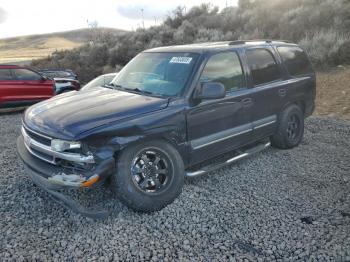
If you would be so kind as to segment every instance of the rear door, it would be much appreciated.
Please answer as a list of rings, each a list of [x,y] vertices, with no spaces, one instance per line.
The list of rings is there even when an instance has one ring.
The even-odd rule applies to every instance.
[[[251,101],[240,59],[238,55],[235,51],[224,52],[213,54],[207,61],[202,72],[197,88],[202,82],[220,82],[226,87],[226,97],[222,99],[210,100],[204,100],[190,107],[187,112],[187,121],[188,139],[192,149],[192,156],[191,163],[197,163],[233,149],[248,142],[251,137],[252,126],[250,120],[250,113]]]
[[[274,55],[275,53],[274,49],[269,46],[263,47],[253,47],[247,48],[245,53],[247,66],[250,71],[250,82],[251,96],[253,100],[252,114],[253,138],[255,140],[261,139],[274,133],[277,123],[277,118],[278,114],[281,110],[286,93],[286,88],[288,84],[282,71],[278,60],[276,60]]]
[[[289,81],[288,89],[286,89],[286,95],[284,98],[283,102],[285,105],[293,101],[303,101],[303,104],[302,104],[305,116],[311,115],[315,107],[314,103],[316,92],[316,81],[315,74],[313,70],[309,60],[306,54],[300,47],[296,46],[278,46],[276,48],[283,62],[283,66],[286,71],[288,75]]]
[[[12,69],[14,77],[12,88],[12,94],[14,100],[23,101],[32,101],[34,102],[46,99],[52,97],[54,93],[53,90],[53,81],[48,79],[44,79],[41,75],[31,70],[23,68],[19,69]]]

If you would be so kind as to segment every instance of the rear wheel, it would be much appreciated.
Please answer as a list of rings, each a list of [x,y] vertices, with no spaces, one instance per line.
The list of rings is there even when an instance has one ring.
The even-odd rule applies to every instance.
[[[134,210],[139,211],[147,212],[159,210],[173,202],[176,197],[181,193],[184,179],[184,168],[182,158],[174,147],[164,141],[156,140],[144,142],[137,145],[133,145],[123,150],[118,158],[117,163],[116,173],[111,176],[111,185],[117,196],[123,203]]]
[[[279,117],[278,126],[276,133],[271,138],[272,146],[279,148],[286,149],[292,148],[299,145],[302,140],[303,135],[304,131],[304,116],[302,111],[299,106],[295,105],[291,105],[283,111]]]

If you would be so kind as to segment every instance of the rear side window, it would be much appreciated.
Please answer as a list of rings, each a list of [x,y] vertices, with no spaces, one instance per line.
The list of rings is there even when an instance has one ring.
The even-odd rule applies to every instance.
[[[301,48],[297,47],[277,47],[278,51],[290,75],[295,76],[308,74],[312,72],[312,68],[307,57],[305,53]]]
[[[250,68],[253,80],[254,86],[258,85],[271,82],[280,79],[280,73],[277,65],[272,55],[268,50],[264,49],[252,49],[246,51],[247,59],[248,64]]]
[[[11,80],[12,78],[11,72],[10,69],[0,69],[0,80]]]
[[[38,74],[30,70],[26,69],[14,69],[15,75],[16,75],[16,79],[21,80],[40,80],[42,78],[41,75]]]
[[[237,54],[234,52],[227,52],[223,53],[216,54],[210,57],[203,70],[200,80],[202,82],[219,82],[224,85],[227,92],[230,92],[240,88],[243,86],[244,77],[240,61]]]

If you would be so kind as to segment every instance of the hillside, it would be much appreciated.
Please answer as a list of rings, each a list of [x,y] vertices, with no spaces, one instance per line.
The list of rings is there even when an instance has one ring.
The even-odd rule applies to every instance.
[[[325,72],[317,72],[317,85],[316,106],[315,115],[334,117],[341,118],[350,119],[350,67],[345,68],[341,67],[335,69]]]
[[[97,34],[105,34],[107,33],[114,36],[124,31],[110,28],[99,28],[91,29],[87,28],[76,30],[46,34],[24,36],[2,39],[0,39],[0,63],[22,63],[29,62],[34,59],[39,59],[47,56],[56,51],[69,50],[81,46],[89,41]]]

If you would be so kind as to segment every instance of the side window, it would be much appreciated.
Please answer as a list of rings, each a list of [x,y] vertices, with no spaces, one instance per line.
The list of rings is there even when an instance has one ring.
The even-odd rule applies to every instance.
[[[20,80],[40,80],[41,78],[42,77],[38,74],[30,70],[26,69],[14,69],[15,74],[17,79]]]
[[[312,68],[307,57],[305,53],[301,48],[297,47],[278,47],[277,49],[290,75],[295,76],[301,75],[308,74],[312,72]]]
[[[0,69],[0,80],[12,80],[12,77],[10,69]]]
[[[209,59],[203,70],[200,80],[202,82],[218,82],[222,83],[225,87],[227,92],[233,91],[238,89],[242,87],[244,82],[244,77],[240,61],[237,54],[234,52],[226,52],[222,53],[216,54],[209,58]]]
[[[268,50],[264,49],[252,49],[246,51],[248,65],[250,67],[254,85],[258,85],[271,82],[277,80],[281,78],[279,70],[277,65],[272,55]]]

